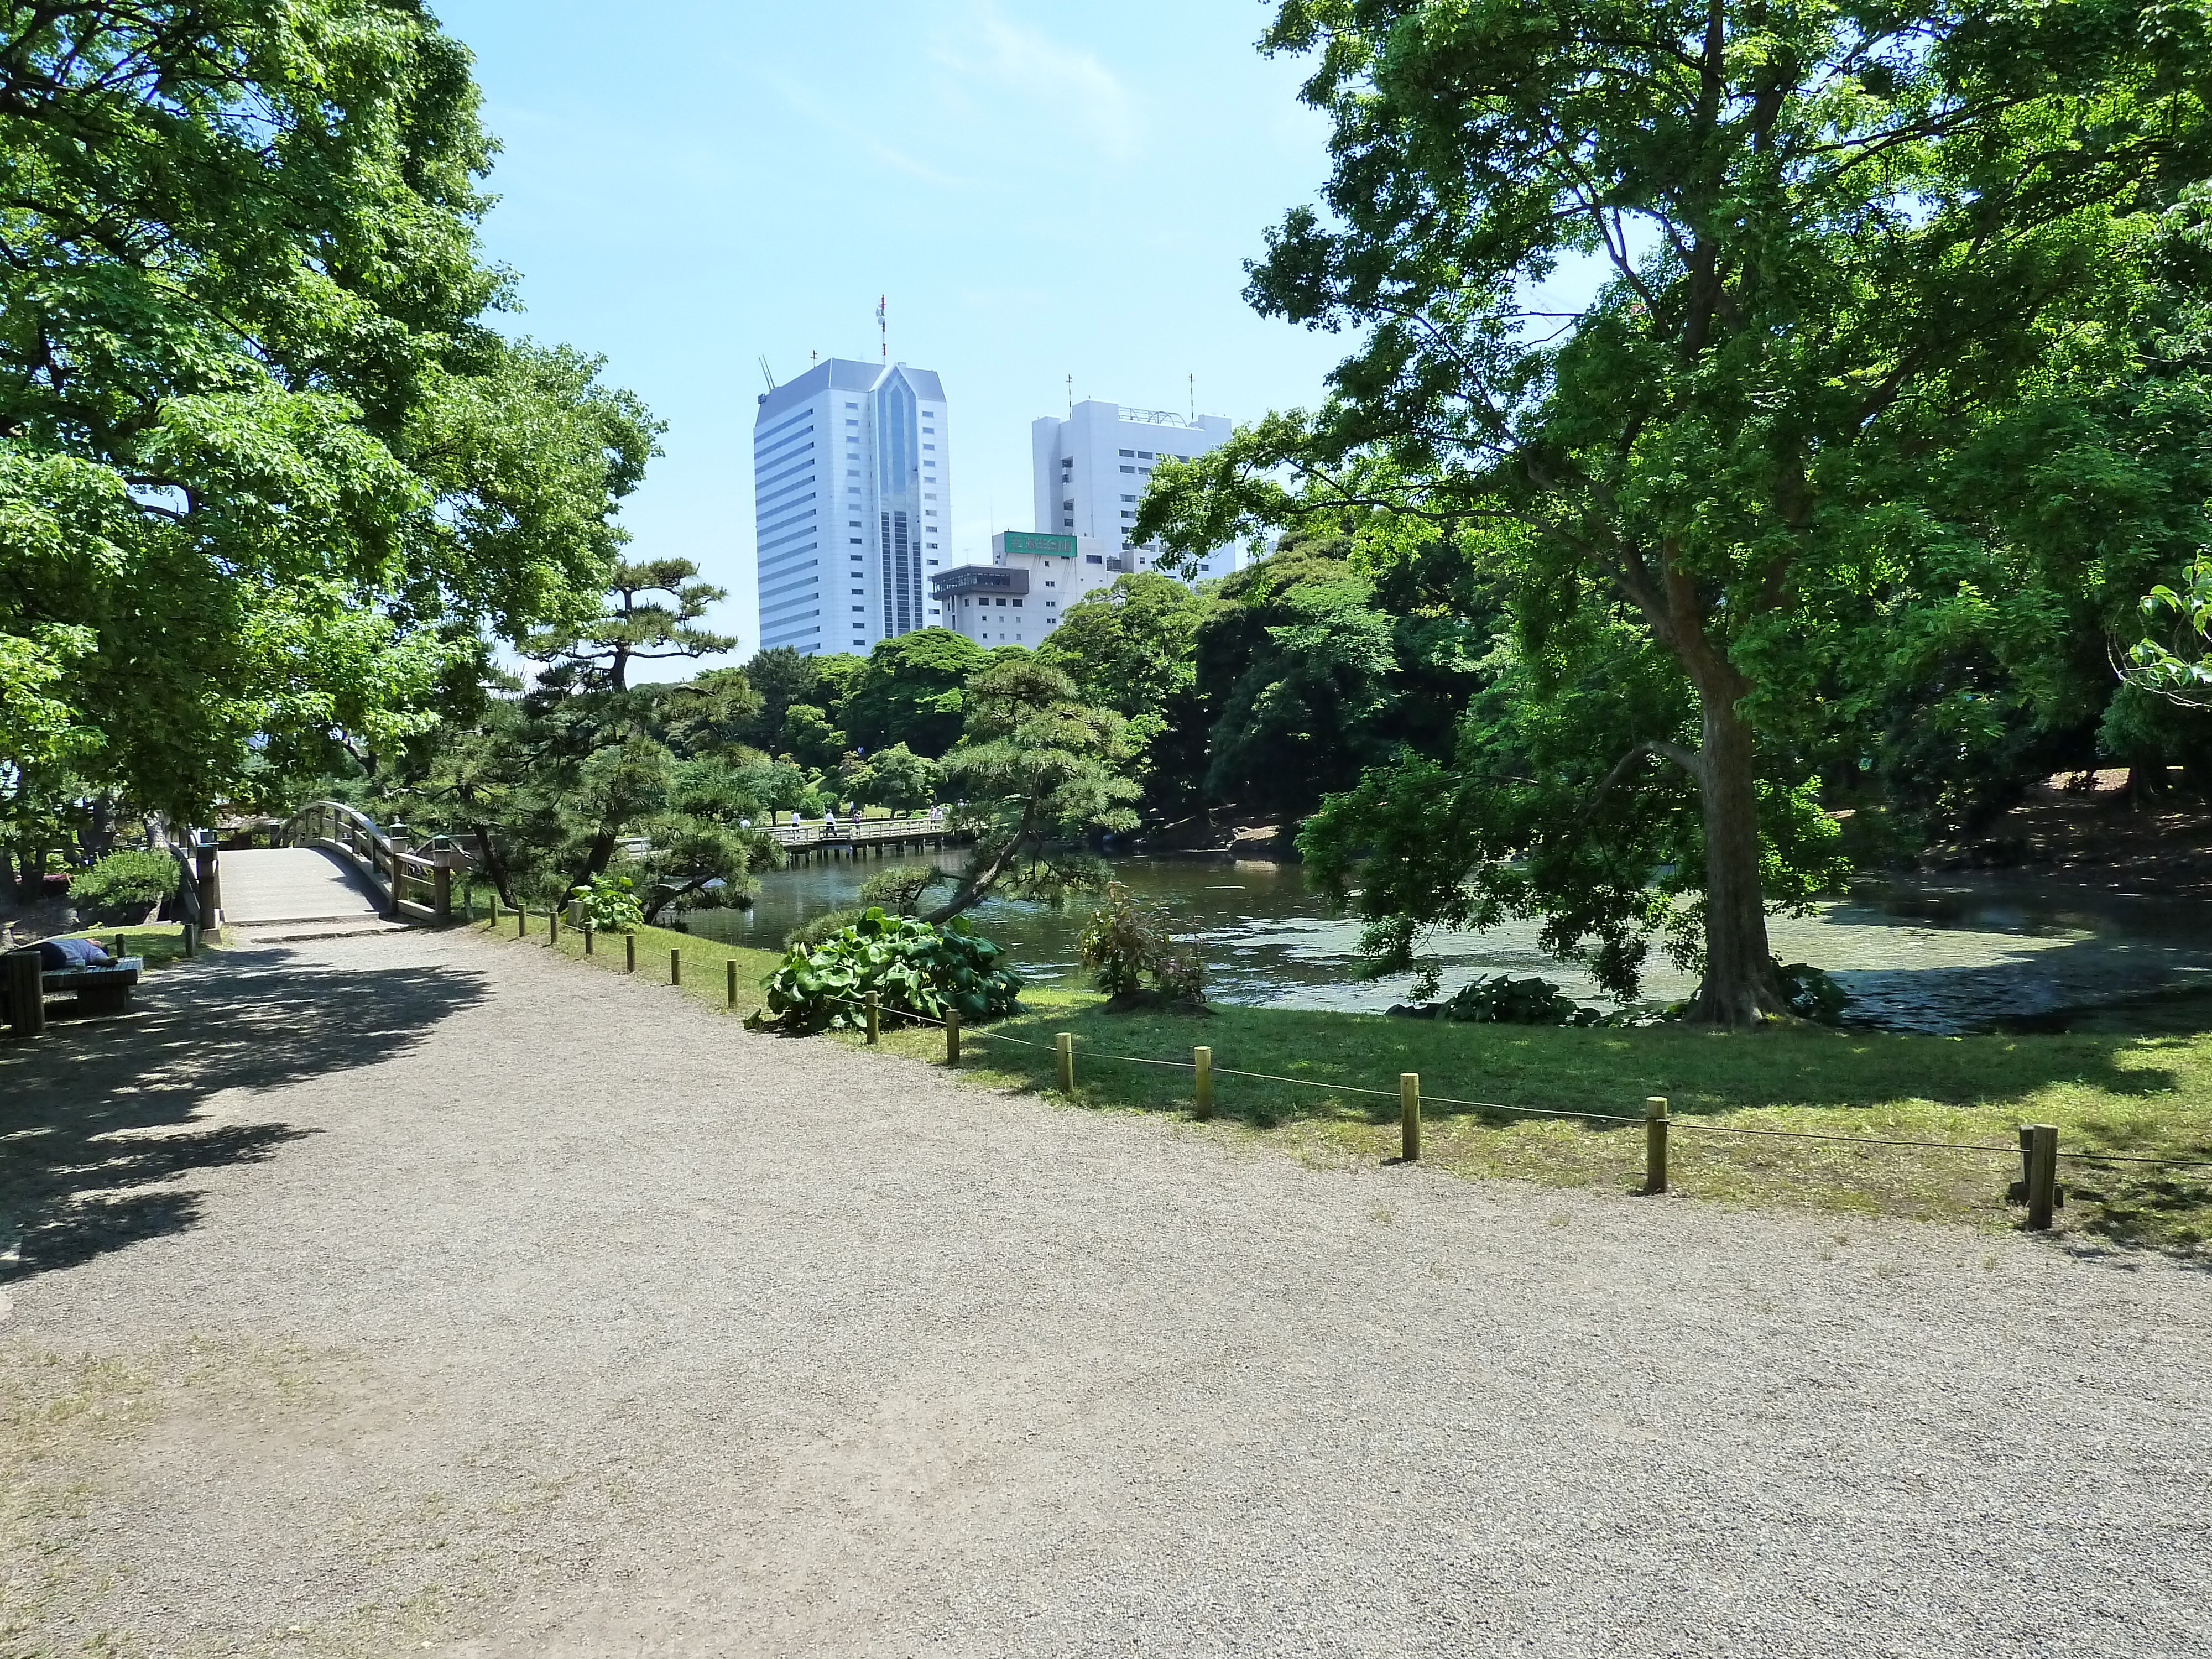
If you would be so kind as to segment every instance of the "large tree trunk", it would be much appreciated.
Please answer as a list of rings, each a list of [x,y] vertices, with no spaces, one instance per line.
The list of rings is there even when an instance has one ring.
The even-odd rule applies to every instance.
[[[520,908],[514,892],[509,870],[499,850],[489,823],[474,821],[470,826],[477,842],[483,869],[501,899],[512,908]]]
[[[578,887],[589,885],[593,878],[605,873],[610,864],[619,837],[617,829],[604,827],[592,841],[589,851],[582,865],[563,890],[563,900]]]
[[[1768,942],[1760,877],[1760,852],[1753,737],[1749,725],[1736,711],[1730,688],[1701,689],[1702,738],[1698,761],[1701,811],[1705,842],[1705,972],[1691,1017],[1698,1023],[1727,1029],[1750,1028],[1766,1018],[1788,1017],[1790,1009],[1776,975]]]

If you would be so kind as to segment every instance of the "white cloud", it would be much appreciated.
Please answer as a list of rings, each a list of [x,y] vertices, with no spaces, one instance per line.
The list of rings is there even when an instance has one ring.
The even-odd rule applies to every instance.
[[[931,53],[935,63],[958,83],[973,106],[979,94],[1012,94],[1051,110],[1055,118],[1083,131],[1099,149],[1115,159],[1127,158],[1139,147],[1135,101],[1127,86],[1093,52],[1060,43],[1041,31],[1006,18],[993,4],[977,3],[969,12],[957,37],[941,36]]]

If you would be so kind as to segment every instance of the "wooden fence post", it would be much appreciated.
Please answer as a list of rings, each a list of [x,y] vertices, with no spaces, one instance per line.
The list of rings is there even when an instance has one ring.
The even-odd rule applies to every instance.
[[[517,939],[526,937],[526,924],[527,912],[526,906],[518,906],[516,912],[517,921]]]
[[[1194,1117],[1201,1121],[1210,1119],[1213,1113],[1212,1050],[1210,1047],[1194,1047]]]
[[[490,895],[489,915],[491,924],[495,927],[501,919],[500,911],[500,896],[495,888]]]
[[[961,1026],[961,1014],[957,1007],[947,1008],[945,1024],[946,1040],[946,1066],[957,1067],[960,1062]]]
[[[1072,1033],[1060,1031],[1055,1036],[1058,1085],[1062,1092],[1072,1096],[1075,1087],[1075,1076]]]
[[[680,947],[670,949],[670,985],[680,987],[682,983],[682,972],[680,951]]]
[[[2047,1231],[2051,1227],[2055,1206],[2057,1128],[2050,1125],[2027,1125],[2030,1138],[2027,1182],[2027,1227],[2033,1231]]]
[[[549,908],[549,944],[558,946],[559,908],[557,904]]]
[[[187,921],[182,924],[182,933],[184,944],[184,955],[188,958],[195,957],[197,953],[198,927],[194,921]]]
[[[625,934],[625,972],[635,973],[636,965],[635,956],[635,936],[632,934]]]
[[[1670,1122],[1667,1097],[1646,1097],[1646,1137],[1647,1171],[1644,1192],[1648,1194],[1663,1194],[1668,1190],[1668,1139]]]
[[[452,919],[452,872],[450,867],[441,864],[434,871],[434,902],[441,921],[450,922]]]
[[[1401,1074],[1400,1091],[1401,1114],[1401,1161],[1407,1163],[1419,1161],[1420,1155],[1421,1129],[1419,1077],[1418,1073],[1408,1073]]]
[[[880,1000],[878,992],[870,990],[865,996],[865,1025],[866,1043],[872,1045],[878,1042],[879,1034]]]
[[[584,954],[587,957],[595,956],[595,930],[587,920],[583,927],[584,946]]]
[[[9,1024],[17,1038],[29,1038],[41,1035],[45,1028],[45,1017],[41,958],[36,949],[12,951],[5,957],[5,988]]]

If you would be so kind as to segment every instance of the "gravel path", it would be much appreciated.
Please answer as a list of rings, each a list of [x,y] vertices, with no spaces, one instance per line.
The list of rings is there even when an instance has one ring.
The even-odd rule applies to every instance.
[[[78,1028],[0,1055],[1,1197],[22,1232],[0,1344],[7,1396],[98,1404],[52,1416],[9,1499],[15,1653],[67,1653],[104,1630],[115,1654],[411,1654],[501,1659],[714,1655],[2203,1655],[2212,1644],[2212,1278],[2145,1260],[2076,1260],[2045,1242],[1468,1182],[1418,1169],[1319,1171],[1176,1124],[996,1096],[892,1058],[757,1036],[672,992],[476,936],[410,934],[239,952],[161,977],[143,1024]]]

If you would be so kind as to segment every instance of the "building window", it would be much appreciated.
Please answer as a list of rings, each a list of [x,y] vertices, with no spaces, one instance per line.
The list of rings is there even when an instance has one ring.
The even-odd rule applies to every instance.
[[[1133,458],[1135,452],[1130,449],[1119,449],[1119,456],[1125,458]]]
[[[862,538],[854,538],[848,539],[849,544],[858,546],[862,544]]]
[[[1090,564],[1097,565],[1103,562],[1102,556],[1097,555],[1085,556],[1085,562]]]
[[[1072,512],[1075,507],[1075,503],[1072,499],[1063,501],[1063,510]]]
[[[924,443],[921,447],[926,452],[933,452],[935,447],[934,444]],[[926,432],[930,428],[923,428]]]
[[[857,605],[850,608],[856,613],[865,613],[866,607],[863,605]]]
[[[1146,452],[1140,451],[1136,453],[1136,458],[1141,459],[1156,459],[1154,452]]]
[[[1063,528],[1073,529],[1074,526],[1074,520],[1071,518],[1063,519]]]
[[[1138,499],[1135,495],[1122,495],[1120,499],[1125,502],[1133,502]]]
[[[1024,602],[1020,598],[1016,598],[1012,602],[1013,608],[1023,608]]]
[[[849,419],[845,422],[846,427],[857,428],[859,422],[856,419]]]

